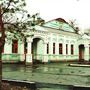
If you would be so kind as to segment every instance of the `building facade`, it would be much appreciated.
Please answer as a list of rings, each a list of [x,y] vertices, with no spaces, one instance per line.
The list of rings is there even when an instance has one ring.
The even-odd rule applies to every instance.
[[[90,42],[90,38],[89,36],[85,34],[81,35],[82,34],[76,33],[76,32],[64,19],[60,18],[49,21],[42,26],[37,25],[39,26],[32,27],[34,28],[29,30],[28,29],[27,34],[31,35],[27,38],[26,37],[26,42],[24,42],[20,40],[11,40],[10,43],[6,39],[5,47],[4,45],[4,50],[2,52],[2,58],[3,62],[19,62],[32,63],[37,61],[40,62],[45,63],[52,62],[67,61],[84,60],[89,61],[90,57],[90,46],[89,48]]]

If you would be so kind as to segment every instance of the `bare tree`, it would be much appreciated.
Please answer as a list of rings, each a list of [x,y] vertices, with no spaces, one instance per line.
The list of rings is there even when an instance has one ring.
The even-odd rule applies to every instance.
[[[76,19],[72,20],[71,21],[70,19],[69,24],[76,32],[77,34],[79,32],[79,28],[76,23]]]

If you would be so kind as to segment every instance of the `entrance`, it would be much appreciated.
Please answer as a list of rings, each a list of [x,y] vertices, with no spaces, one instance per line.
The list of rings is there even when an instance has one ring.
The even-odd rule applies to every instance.
[[[34,64],[41,63],[42,62],[43,54],[44,53],[43,50],[44,46],[43,48],[43,40],[39,38],[34,38],[32,44],[32,59]]]
[[[84,45],[79,45],[79,61],[84,61],[84,49],[85,51]]]

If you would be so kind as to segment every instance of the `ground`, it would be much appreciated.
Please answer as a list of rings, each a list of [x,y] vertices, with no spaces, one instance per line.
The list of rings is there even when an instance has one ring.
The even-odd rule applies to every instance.
[[[35,65],[32,67],[33,66],[28,66],[13,64],[12,65],[10,64],[6,65],[8,64],[4,64],[3,67],[3,79],[7,79],[22,80],[32,81],[34,82],[45,83],[47,84],[48,82],[48,85],[51,84],[69,85],[82,86],[90,86],[90,67],[72,67],[68,65],[70,63],[52,63],[48,64],[45,64],[47,65],[41,64]],[[56,88],[55,90],[57,90]]]

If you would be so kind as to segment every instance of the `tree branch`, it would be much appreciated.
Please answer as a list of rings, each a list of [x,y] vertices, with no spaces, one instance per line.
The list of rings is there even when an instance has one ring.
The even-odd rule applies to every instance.
[[[9,2],[7,6],[3,12],[4,15],[5,12],[9,7],[12,1],[13,0],[9,0]]]

